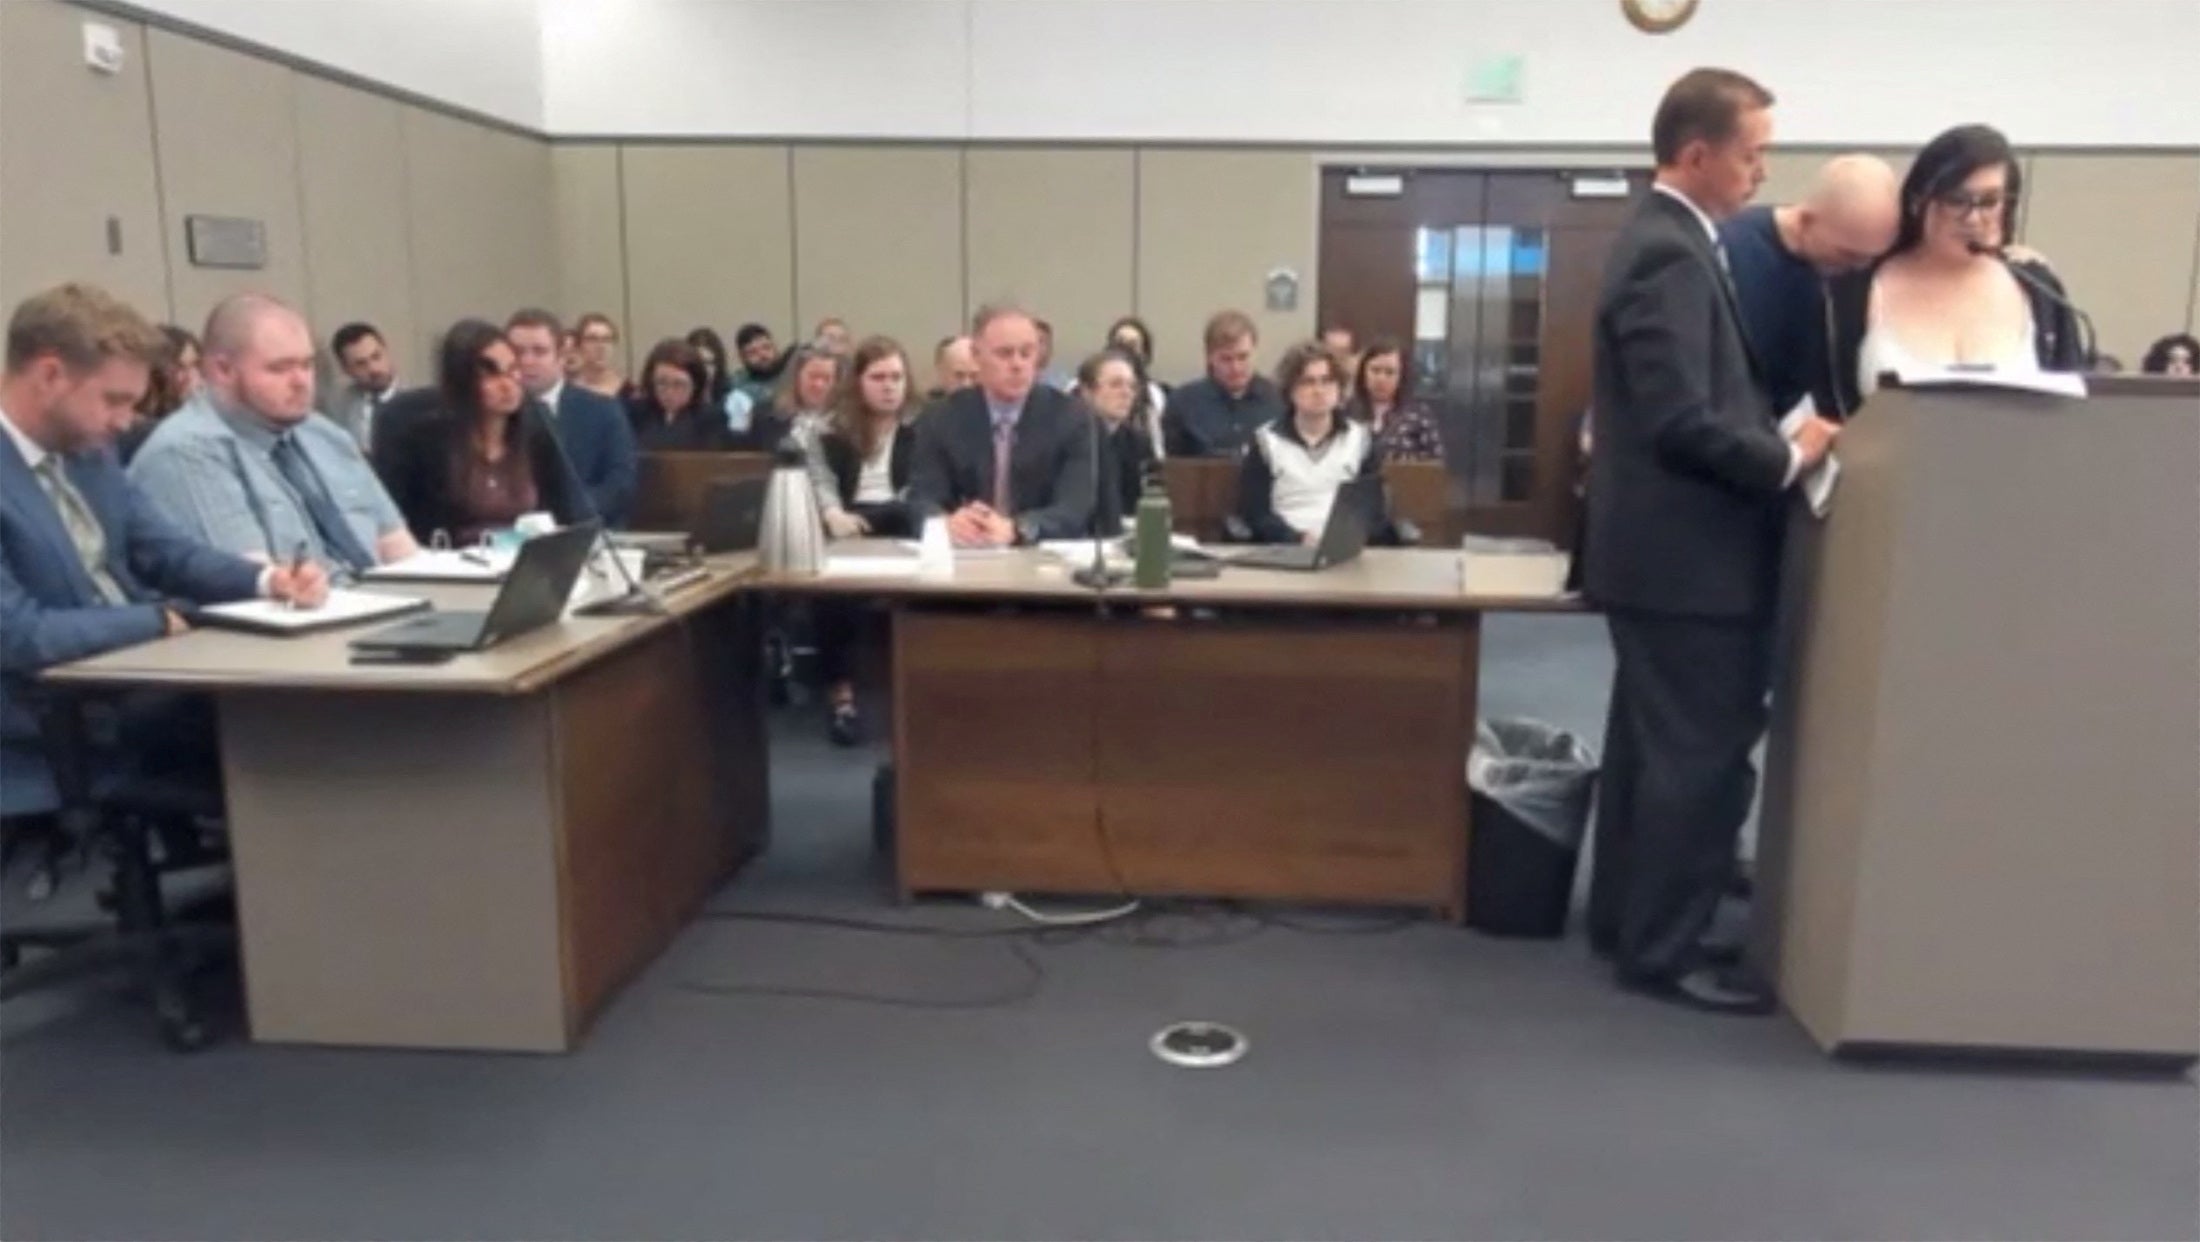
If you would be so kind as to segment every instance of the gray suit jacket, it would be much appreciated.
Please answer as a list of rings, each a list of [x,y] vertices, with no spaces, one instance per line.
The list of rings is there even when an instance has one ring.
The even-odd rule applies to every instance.
[[[1640,205],[1609,253],[1594,334],[1593,452],[1590,461],[1584,590],[1602,608],[1696,617],[1740,619],[1768,617],[1777,591],[1789,450],[1745,338],[1732,290],[1710,238],[1686,205],[1655,191]]]

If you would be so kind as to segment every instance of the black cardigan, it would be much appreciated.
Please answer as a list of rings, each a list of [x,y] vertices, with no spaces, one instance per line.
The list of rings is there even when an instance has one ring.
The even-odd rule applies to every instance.
[[[1096,512],[1103,534],[1134,518],[1147,476],[1159,472],[1159,462],[1151,439],[1138,425],[1135,418],[1130,418],[1112,430],[1101,426],[1099,467],[1101,483],[1095,498]]]
[[[1870,292],[1879,264],[1838,278],[1827,283],[1827,307],[1829,344],[1827,373],[1820,376],[1812,391],[1819,412],[1842,421],[1854,414],[1863,401],[1857,371],[1862,340],[1867,331]],[[2035,351],[2041,369],[2051,371],[2083,371],[2087,365],[2084,343],[2073,311],[2019,276],[2018,283],[2028,302],[2035,329]],[[2043,262],[2020,262],[2011,265],[2060,294],[2064,285]]]
[[[468,421],[439,400],[434,410],[393,430],[383,471],[385,483],[416,538],[426,545],[436,531],[455,531],[477,524],[459,509],[459,498],[452,493],[453,465],[459,453],[470,451]],[[597,518],[584,486],[572,471],[547,425],[548,414],[539,401],[530,398],[508,422],[508,444],[527,455],[541,508],[551,511],[562,526]]]
[[[859,504],[855,499],[860,481],[862,457],[859,445],[837,430],[827,430],[818,438],[826,463],[832,474],[841,506],[846,512],[863,516],[876,536],[900,536],[912,533],[907,498],[915,433],[914,427],[904,423],[896,429],[889,451],[889,476],[895,499],[887,502]]]
[[[653,402],[644,400],[627,405],[626,414],[638,449],[644,451],[726,451],[734,448],[734,438],[719,407],[696,402],[666,421]]]

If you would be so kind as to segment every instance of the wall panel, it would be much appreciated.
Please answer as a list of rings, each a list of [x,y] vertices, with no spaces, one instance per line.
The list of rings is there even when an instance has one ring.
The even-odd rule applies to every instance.
[[[293,70],[257,58],[154,28],[148,32],[147,52],[156,116],[155,135],[167,234],[173,309],[183,323],[198,324],[220,297],[243,290],[265,291],[303,306],[308,301]],[[244,217],[263,223],[267,264],[256,271],[200,267],[189,261],[184,222],[191,215]]]
[[[1140,151],[1137,272],[1139,310],[1155,333],[1157,375],[1172,382],[1199,376],[1205,366],[1200,333],[1209,314],[1232,307],[1251,314],[1260,330],[1259,367],[1268,372],[1286,347],[1314,333],[1319,173],[1306,152],[1184,148]],[[1297,308],[1284,313],[1264,309],[1264,285],[1272,269],[1294,270],[1301,280]]]
[[[401,115],[409,177],[415,318],[426,345],[461,317],[477,316],[498,322],[521,305],[548,304],[558,285],[551,164],[547,145],[407,105]]]
[[[388,98],[303,74],[294,79],[308,314],[321,345],[344,323],[360,319],[376,325],[397,356],[401,384],[423,383],[429,379],[429,362],[414,345],[421,337],[415,317],[409,223],[408,174],[398,104]]]
[[[2163,334],[2182,330],[2189,320],[2193,292],[2194,222],[2200,218],[2200,156],[2189,154],[2053,154],[2036,155],[2025,190],[2027,205],[2023,241],[2045,254],[2075,301],[2095,318],[2102,348],[2136,371],[2147,344]]]
[[[589,311],[605,312],[624,324],[627,295],[618,146],[613,144],[557,145],[550,150],[553,188],[553,219],[558,260],[558,282],[554,309],[568,322]]]
[[[774,145],[643,145],[624,149],[626,239],[631,325],[637,357],[657,338],[683,334],[697,326],[712,326],[731,346],[734,333],[744,322],[763,322],[783,341],[795,330],[793,231],[788,148]]]
[[[125,72],[109,78],[92,73],[82,63],[80,26],[87,13],[51,0],[0,1],[0,305],[11,306],[28,294],[68,279],[93,281],[158,319],[171,317],[142,26],[101,17],[120,31],[127,61]],[[119,224],[120,253],[109,253],[109,217]]]
[[[968,295],[972,304],[1003,296],[1018,300],[1052,323],[1057,337],[1056,365],[1068,371],[1101,345],[1109,323],[1133,309],[1135,154],[1123,149],[976,148],[966,154]],[[912,350],[930,350],[928,342],[909,342]]]
[[[837,145],[795,147],[793,158],[796,326],[805,333],[822,317],[835,314],[847,320],[856,334],[887,333],[917,353],[963,321],[962,156],[958,149]]]

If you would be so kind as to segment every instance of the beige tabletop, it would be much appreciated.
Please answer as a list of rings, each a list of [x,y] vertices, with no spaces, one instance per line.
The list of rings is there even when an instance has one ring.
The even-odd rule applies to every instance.
[[[672,622],[662,615],[570,617],[477,653],[466,653],[436,665],[359,665],[351,663],[349,645],[355,637],[392,622],[389,617],[295,636],[278,636],[210,628],[121,649],[46,671],[46,679],[65,684],[162,686],[203,689],[336,689],[369,691],[527,694]],[[674,620],[726,596],[755,574],[754,554],[732,554],[709,558],[707,578],[668,594],[665,601]],[[485,585],[385,583],[361,585],[363,590],[428,599],[439,610],[487,609],[495,589]]]
[[[1146,592],[1125,584],[1105,591],[1104,599],[1131,605],[1173,603],[1225,606],[1479,612],[1484,611],[1583,611],[1578,596],[1528,597],[1469,594],[1462,589],[1459,552],[1441,549],[1370,548],[1352,562],[1311,573],[1226,567],[1216,579],[1175,579],[1165,588]],[[761,574],[752,585],[780,592],[853,595],[901,599],[1004,599],[1061,602],[1091,601],[1095,593],[1071,579],[1077,566],[1036,548],[958,554],[951,578],[927,578],[901,574],[862,576],[829,572],[818,575]],[[831,544],[832,558],[894,559],[913,564],[916,554],[894,540],[851,540]]]

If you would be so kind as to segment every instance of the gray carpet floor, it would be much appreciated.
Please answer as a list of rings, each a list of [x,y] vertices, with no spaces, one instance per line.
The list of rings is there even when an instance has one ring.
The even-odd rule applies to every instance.
[[[2200,1099],[2188,1078],[1829,1063],[1790,1021],[1700,1017],[1615,992],[1579,943],[1498,942],[1446,927],[1310,911],[1283,924],[1196,910],[1014,951],[1005,941],[890,937],[822,927],[702,920],[611,1007],[577,1055],[553,1059],[257,1047],[235,1039],[187,1058],[160,1051],[140,1010],[100,985],[7,1006],[0,1044],[0,1234],[8,1238],[2188,1238],[2200,1236]],[[824,747],[812,717],[789,714],[776,746],[774,853],[719,895],[716,905],[986,928],[1004,917],[957,905],[890,906],[866,838],[869,756]],[[1501,618],[1491,624],[1483,707],[1598,734],[1610,661],[1598,625],[1576,618]],[[1145,1050],[1157,1026],[1187,1016],[1229,1021],[1250,1035],[1248,1057],[1227,1070],[1176,1071]],[[769,988],[871,992],[871,1003],[759,994]]]

